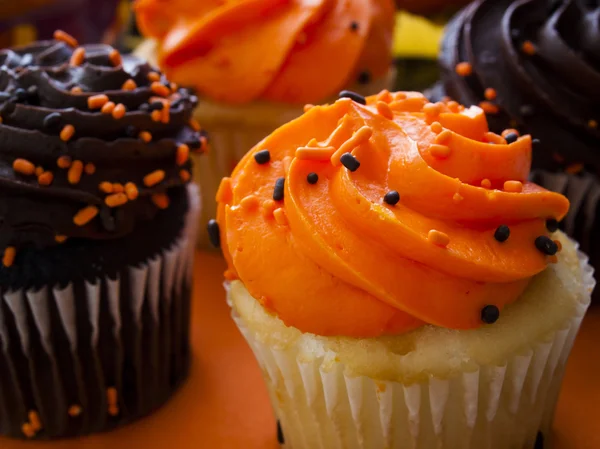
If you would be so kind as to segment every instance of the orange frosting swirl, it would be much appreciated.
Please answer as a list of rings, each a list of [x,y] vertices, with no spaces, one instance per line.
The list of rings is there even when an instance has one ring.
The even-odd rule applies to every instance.
[[[232,104],[249,102],[258,99],[289,103],[318,102],[334,94],[345,86],[354,84],[359,73],[366,72],[373,78],[383,77],[390,67],[394,20],[394,6],[392,0],[204,0],[200,1],[178,0],[136,0],[136,11],[141,32],[158,40],[160,65],[170,78],[180,84],[195,87],[201,93],[215,100]]]
[[[230,177],[224,179],[217,197],[222,248],[229,264],[228,279],[241,279],[251,294],[289,325],[314,334],[365,337],[402,333],[426,323],[453,329],[468,329],[482,326],[482,311],[488,304],[501,309],[519,297],[533,276],[541,272],[554,258],[536,248],[536,238],[548,235],[546,219],[562,220],[569,207],[568,199],[527,181],[531,159],[531,136],[523,136],[508,145],[503,137],[489,133],[484,111],[476,107],[467,109],[456,104],[430,104],[420,93],[384,93],[368,98],[365,106],[344,97],[332,105],[315,107],[266,138],[244,157]],[[276,183],[280,185],[284,179],[283,200],[273,200]],[[498,227],[511,231],[506,241],[496,237]],[[271,158],[267,163],[255,154],[268,149]]]

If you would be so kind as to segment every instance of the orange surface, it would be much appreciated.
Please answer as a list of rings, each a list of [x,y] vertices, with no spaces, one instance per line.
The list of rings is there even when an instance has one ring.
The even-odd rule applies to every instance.
[[[128,427],[110,433],[77,440],[52,443],[20,442],[0,439],[0,449],[224,449],[277,449],[274,419],[260,372],[249,349],[230,318],[222,287],[222,273],[226,265],[219,255],[198,253],[196,269],[195,301],[192,315],[194,362],[191,377],[177,395],[161,410],[152,416]],[[600,417],[600,359],[598,350],[600,343],[600,306],[588,313],[570,359],[555,424],[555,449],[600,449],[600,433],[596,430]]]

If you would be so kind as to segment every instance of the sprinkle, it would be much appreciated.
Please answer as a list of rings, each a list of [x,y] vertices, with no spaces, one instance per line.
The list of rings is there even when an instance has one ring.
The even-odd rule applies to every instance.
[[[483,101],[479,103],[479,106],[485,113],[490,114],[497,114],[499,111],[499,107],[496,105],[488,101]]]
[[[553,240],[557,247],[557,251],[559,252],[561,251],[563,247],[562,248],[562,243],[558,240]]]
[[[82,47],[78,47],[73,53],[70,60],[70,65],[73,66],[80,66],[84,63],[86,54],[85,53],[85,49]]]
[[[378,101],[376,105],[377,105],[377,110],[379,114],[388,119],[393,119],[393,113],[388,103],[382,101]]]
[[[177,83],[173,82],[172,81],[169,85],[170,89],[171,89],[172,93],[176,93],[178,89],[178,87]]]
[[[67,177],[69,184],[74,185],[79,183],[80,181],[83,170],[83,163],[79,160],[75,160],[69,169]]]
[[[522,192],[523,188],[523,186],[522,182],[518,181],[506,181],[504,184],[504,191],[512,193],[518,193]]]
[[[42,427],[41,421],[39,415],[36,411],[32,410],[28,412],[28,415],[29,421],[32,426],[33,430],[36,432],[41,431]]]
[[[536,54],[537,50],[535,46],[531,41],[527,40],[523,42],[521,46],[521,50],[526,54],[532,56]]]
[[[443,145],[447,143],[451,138],[453,133],[449,130],[445,130],[438,134],[438,135],[435,139],[435,143],[438,144]]]
[[[342,144],[339,148],[331,157],[331,162],[334,166],[338,166],[341,161],[341,158],[343,154],[349,153],[355,148],[365,143],[370,139],[373,134],[373,129],[368,126],[363,126],[358,130],[346,141]]]
[[[432,243],[438,246],[445,247],[447,247],[450,241],[449,236],[445,233],[433,229],[429,231],[428,236],[428,240]]]
[[[190,150],[188,145],[184,144],[180,144],[177,148],[176,153],[176,161],[177,165],[181,166],[183,165],[188,161],[189,157]]]
[[[566,167],[565,172],[569,174],[577,174],[584,170],[584,165],[581,163],[573,163],[575,164],[571,164]]]
[[[132,201],[138,198],[139,194],[138,188],[137,187],[134,183],[130,182],[129,182],[125,184],[124,189],[127,199]]]
[[[109,99],[107,95],[102,94],[100,95],[95,95],[88,98],[88,108],[92,110],[97,109],[101,109],[107,102],[108,104]]]
[[[53,130],[58,128],[62,119],[62,115],[59,113],[55,112],[50,114],[45,117],[43,123],[43,127],[47,130]]]
[[[549,232],[553,233],[557,231],[559,227],[559,224],[557,220],[555,219],[549,219],[547,220],[546,221],[546,228],[547,228]]]
[[[509,128],[502,131],[501,136],[505,138],[505,140],[507,136],[511,134],[515,134],[517,138],[521,135],[520,134],[518,130],[513,128]]]
[[[4,252],[3,259],[3,265],[6,267],[10,267],[13,265],[16,255],[16,248],[13,246],[7,246]]]
[[[365,97],[364,97],[357,93],[352,91],[346,90],[344,90],[339,93],[339,98],[348,98],[355,102],[364,105],[368,104],[367,103]]]
[[[551,256],[548,256],[547,258],[547,262],[550,263],[554,264],[558,263],[558,257],[555,255]]]
[[[152,138],[152,134],[150,132],[146,131],[142,131],[138,133],[138,138],[144,142],[147,143],[151,142]]]
[[[458,113],[463,110],[464,110],[464,107],[460,105],[459,104],[459,103],[455,101],[451,101],[447,103],[447,106],[450,111],[454,113]]]
[[[273,200],[278,201],[280,201],[284,199],[284,194],[285,178],[278,178],[276,181],[273,194]]]
[[[370,72],[365,70],[366,71],[361,71],[358,76],[357,81],[359,84],[364,85],[369,84],[371,81],[372,77]]]
[[[182,181],[182,182],[186,183],[190,181],[191,177],[191,173],[187,170],[180,170],[179,172],[179,176]]]
[[[588,122],[588,127],[595,129],[598,127],[598,122],[596,120],[592,119],[591,118]]]
[[[488,324],[492,324],[496,322],[499,318],[500,312],[497,306],[493,305],[486,305],[481,311],[481,319],[484,323]]]
[[[74,48],[78,46],[78,42],[74,37],[67,33],[61,30],[56,30],[54,33],[53,37],[55,40],[63,42],[70,46]]]
[[[245,197],[240,201],[240,206],[249,211],[252,211],[258,208],[259,204],[259,202],[258,198],[254,195],[249,195]]]
[[[208,152],[208,141],[206,137],[205,136],[201,136],[200,139],[200,146],[196,152],[204,153]]]
[[[429,148],[429,152],[433,157],[441,159],[446,158],[450,155],[451,151],[449,147],[444,145],[436,144],[432,144]]]
[[[443,130],[443,129],[442,125],[438,122],[436,121],[431,124],[430,127],[433,133],[440,134]]]
[[[357,21],[353,20],[350,24],[350,30],[355,32],[356,31],[359,29],[359,23]]]
[[[303,108],[303,111],[306,113],[307,112],[315,106],[312,104],[305,104]]]
[[[74,94],[78,94],[83,92],[82,88],[79,86],[75,86],[71,88],[70,92]]]
[[[117,391],[115,387],[109,387],[106,392],[107,396],[107,401],[109,405],[116,405],[118,402],[118,395]]]
[[[137,86],[136,82],[132,79],[127,79],[122,86],[122,90],[128,91],[132,91],[136,89],[137,87]]]
[[[455,67],[455,72],[460,76],[465,77],[469,76],[473,73],[473,69],[471,64],[467,62],[459,62]]]
[[[54,177],[53,173],[49,171],[44,172],[38,176],[38,181],[39,185],[44,186],[48,186],[52,184]]]
[[[152,82],[151,87],[152,92],[159,96],[166,97],[170,94],[170,92],[169,88],[168,88],[158,81],[154,81],[156,82]]]
[[[162,114],[160,110],[153,110],[150,115],[151,115],[151,119],[155,122],[157,122],[161,121],[162,117]]]
[[[113,193],[120,193],[124,192],[124,186],[120,183],[113,183],[112,185]]]
[[[273,211],[273,216],[275,220],[280,226],[284,226],[288,225],[287,215],[286,214],[284,209],[282,208],[278,208]]]
[[[201,128],[199,123],[193,118],[191,119],[190,119],[188,123],[191,128],[195,131],[197,132],[201,131]]]
[[[163,102],[164,101],[159,101],[157,100],[150,103],[149,104],[149,110],[153,112],[154,111],[161,111],[163,110],[165,106]],[[155,98],[157,97],[152,97]]]
[[[58,234],[55,237],[55,241],[60,244],[60,243],[64,243],[68,238],[67,236]]]
[[[33,428],[33,426],[29,423],[25,423],[21,426],[21,430],[24,435],[28,438],[32,438],[34,437],[36,433]]]
[[[300,160],[325,161],[329,161],[337,150],[332,146],[323,148],[319,147],[300,147],[296,149],[295,157]]]
[[[146,187],[151,187],[156,185],[164,180],[165,176],[165,172],[162,170],[157,170],[155,171],[150,173],[144,177],[143,182]]]
[[[509,238],[510,234],[510,229],[508,226],[504,225],[500,225],[496,230],[494,234],[494,238],[499,242],[504,242]]]
[[[96,171],[96,166],[92,163],[87,163],[84,168],[85,173],[89,175],[93,175]]]
[[[491,189],[492,185],[490,180],[486,178],[481,181],[481,187],[485,188],[486,189]]]
[[[147,76],[148,80],[151,82],[157,82],[159,81],[161,77],[159,73],[155,72],[150,72]]]
[[[317,173],[313,172],[312,172],[307,175],[307,182],[312,185],[316,184],[317,183],[319,178]]]
[[[100,210],[95,206],[88,206],[78,211],[73,220],[74,224],[78,226],[83,226],[90,222],[92,219],[96,217]]]
[[[113,193],[113,184],[105,181],[106,182],[101,182],[98,187],[100,191],[104,193],[109,194]]]
[[[392,206],[396,205],[400,200],[400,196],[398,192],[394,190],[392,190],[385,194],[384,198],[384,202]]]
[[[109,415],[113,416],[117,416],[119,413],[119,407],[115,405],[109,405],[108,407],[108,411]]]
[[[68,411],[68,415],[71,417],[77,417],[81,415],[83,410],[81,406],[77,405],[73,405],[69,407]]]
[[[221,181],[218,188],[216,195],[216,201],[220,203],[224,203],[226,204],[230,203],[233,197],[232,189],[232,185],[231,178],[227,177],[223,177]]]
[[[440,103],[428,103],[423,106],[423,109],[422,109],[425,114],[433,116],[437,116],[441,113],[442,109],[442,104]]]
[[[509,133],[504,136],[504,137],[507,143],[507,144],[511,144],[517,141],[519,137],[516,133]]]
[[[501,145],[505,145],[507,143],[506,142],[505,138],[495,133],[491,132],[485,132],[484,135],[485,140],[489,143]]]
[[[465,199],[459,193],[455,193],[453,196],[453,202],[455,203],[459,203]]]
[[[126,194],[124,193],[116,193],[111,195],[110,195],[105,198],[105,204],[110,207],[112,208],[124,205],[128,202],[128,198]]]
[[[220,243],[220,229],[218,224],[216,220],[214,219],[210,219],[207,225],[207,230],[210,242],[215,248],[219,248],[221,244]]]
[[[169,101],[165,101],[165,107],[163,108],[161,118],[162,116],[162,123],[164,124],[168,124],[170,120],[170,103]]]
[[[535,243],[536,248],[541,252],[549,256],[552,256],[556,254],[558,250],[558,247],[554,241],[547,236],[540,236],[536,238]]]
[[[496,99],[497,97],[497,93],[495,89],[491,88],[487,88],[484,92],[484,96],[486,99],[491,101]]]
[[[541,143],[540,139],[535,138],[533,139],[532,140],[532,146],[534,147],[538,147]]]
[[[277,440],[280,445],[284,445],[285,444],[285,440],[283,432],[280,421],[278,419],[277,422]]]
[[[73,125],[66,125],[62,130],[60,133],[60,139],[66,142],[68,141],[72,138],[75,133],[75,129]]]
[[[118,120],[124,117],[126,112],[126,108],[123,104],[119,103],[115,107],[112,112],[112,117],[116,120]]]
[[[275,201],[271,199],[267,199],[269,200],[265,200],[262,204],[262,214],[265,219],[272,217],[274,211],[277,207],[277,205]]]
[[[381,101],[386,103],[390,103],[391,102],[393,98],[390,92],[386,89],[384,89],[376,96],[377,101]]]
[[[113,112],[116,106],[114,102],[109,101],[102,106],[101,111],[102,114],[111,115]]]
[[[264,164],[268,163],[270,160],[270,151],[265,149],[257,152],[254,154],[254,158],[257,164],[261,165]]]
[[[13,170],[18,173],[29,176],[33,175],[35,172],[35,165],[27,160],[26,159],[18,158],[13,163]]]
[[[110,61],[112,65],[116,67],[121,65],[122,64],[122,60],[121,55],[119,51],[115,49],[112,49],[109,54],[108,56]]]
[[[346,167],[349,171],[353,172],[357,170],[360,166],[360,162],[350,153],[345,153],[341,156],[340,161],[344,167]]]

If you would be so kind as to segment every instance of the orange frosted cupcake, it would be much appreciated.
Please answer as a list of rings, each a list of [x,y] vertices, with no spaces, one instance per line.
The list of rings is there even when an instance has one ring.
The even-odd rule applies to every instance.
[[[197,162],[197,172],[206,204],[212,204],[219,180],[228,174],[248,149],[278,127],[302,114],[304,104],[320,102],[336,96],[340,90],[350,87],[364,94],[373,93],[390,86],[394,77],[391,69],[394,20],[394,5],[392,0],[265,0],[227,1],[205,0],[201,2],[148,0],[138,0],[135,7],[140,31],[151,39],[139,50],[145,58],[155,59],[169,77],[181,85],[195,88],[202,100],[196,112],[197,119],[210,131],[212,155]],[[214,216],[214,208],[206,210]]]
[[[393,447],[499,449],[534,447],[535,440],[548,439],[565,363],[594,286],[591,270],[576,245],[555,228],[568,211],[568,200],[527,181],[531,162],[531,136],[524,136],[509,144],[503,137],[489,132],[484,112],[475,106],[467,109],[455,103],[431,104],[420,94],[383,92],[371,98],[350,94],[331,105],[315,107],[267,137],[244,157],[230,177],[223,180],[218,193],[218,219],[208,226],[213,241],[221,245],[228,262],[228,297],[237,323],[261,365],[286,441],[294,448],[389,448]]]

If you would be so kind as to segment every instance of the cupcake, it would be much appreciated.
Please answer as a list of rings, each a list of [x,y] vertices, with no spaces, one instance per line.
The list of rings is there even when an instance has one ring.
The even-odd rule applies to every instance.
[[[188,125],[196,101],[187,91],[172,89],[165,77],[140,60],[126,56],[106,45],[79,46],[72,36],[58,31],[55,39],[0,52],[0,136],[2,158],[0,164],[0,243],[2,262],[0,269],[0,365],[0,434],[16,438],[45,439],[77,436],[112,429],[148,414],[165,402],[186,377],[190,361],[189,320],[193,250],[199,206],[197,187],[191,184],[189,152],[199,140],[199,134]],[[160,120],[152,119],[159,110]]]
[[[584,251],[589,254],[593,265],[600,263],[600,242],[596,231],[600,221],[600,181],[600,160],[595,153],[600,141],[598,99],[600,36],[596,24],[600,6],[587,2],[559,1],[549,2],[541,0],[524,2],[487,0],[473,3],[457,15],[447,27],[439,57],[443,78],[430,95],[435,101],[446,95],[464,104],[479,104],[486,110],[492,130],[498,133],[512,129],[535,136],[533,157],[534,181],[565,194],[571,202],[570,212],[562,228],[580,242]]]
[[[304,104],[319,102],[336,96],[341,89],[356,86],[355,90],[364,93],[374,93],[393,84],[392,43],[394,20],[393,0],[354,0],[271,2],[264,1],[242,2],[204,2],[172,1],[168,6],[160,0],[137,0],[135,8],[141,33],[153,40],[138,53],[155,57],[167,75],[179,84],[195,88],[203,100],[196,112],[196,118],[210,133],[212,150],[208,158],[198,161],[197,170],[206,206],[204,223],[214,215],[214,198],[220,179],[231,171],[246,151],[279,126],[302,114]]]
[[[527,181],[531,154],[531,137],[526,135],[509,144],[490,131],[482,109],[430,103],[419,93],[384,92],[370,98],[350,94],[331,105],[315,107],[279,129],[253,148],[218,189],[218,218],[209,226],[213,240],[219,239],[229,267],[226,273],[228,297],[235,321],[259,360],[285,442],[296,448],[388,448],[393,447],[499,449],[534,447],[534,442],[550,438],[551,423],[566,362],[594,285],[591,269],[575,243],[555,228],[570,207],[566,198]]]

